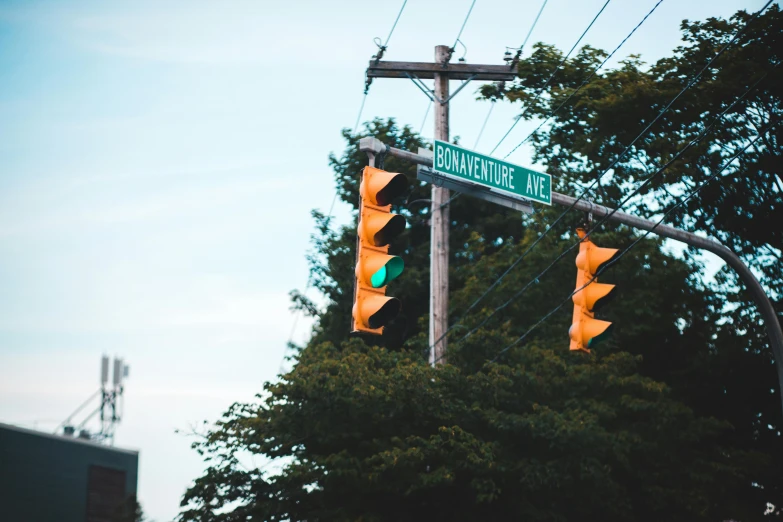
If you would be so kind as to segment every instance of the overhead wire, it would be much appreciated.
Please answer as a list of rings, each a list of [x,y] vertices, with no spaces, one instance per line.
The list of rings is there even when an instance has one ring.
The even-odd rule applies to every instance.
[[[476,0],[473,0],[470,7],[465,19],[456,38],[454,43],[451,48],[452,53],[456,48],[457,43],[460,42],[460,38],[469,19],[471,15],[473,9],[476,3]]]
[[[421,135],[423,131],[428,115],[434,101],[430,100],[425,111],[425,115],[424,116],[420,127],[419,134]]]
[[[471,15],[473,9],[476,3],[476,0],[473,0],[466,16],[464,20],[456,38],[453,45],[449,49],[449,60],[451,55],[456,49],[457,44],[461,43],[467,53],[467,49],[464,44],[460,40],[462,34]],[[433,101],[432,97],[430,97],[430,101],[427,106],[425,113],[420,129],[419,134],[423,133],[423,129],[426,122],[427,117],[431,108]]]
[[[649,176],[635,189],[625,197],[617,207],[600,219],[594,227],[585,234],[584,238],[588,237],[606,222],[632,198],[676,161],[689,149],[700,141],[716,126],[729,111],[755,89],[780,63],[778,62],[774,67],[751,85],[741,96],[736,99],[713,120],[711,124],[704,129],[655,172]],[[508,300],[496,308],[476,326],[455,343],[459,344],[471,336],[482,327],[493,317],[523,295],[528,288],[539,281],[557,262],[574,249],[581,243],[582,238],[558,255],[547,267],[534,277]]]
[[[678,98],[692,86],[711,65],[720,56],[732,45],[754,19],[764,11],[774,0],[768,0],[764,7],[757,11],[730,41],[725,44],[689,82],[658,114],[611,163],[575,200],[572,204],[559,215],[552,224],[547,226],[546,230],[523,252],[501,276],[490,285],[487,290],[474,301],[462,315],[464,317],[495,288],[499,285],[503,278],[527,256],[533,249],[564,217],[600,180],[603,176],[611,170],[617,163],[631,148],[669,109]],[[459,324],[459,320],[444,332],[432,345],[435,345],[448,335]],[[565,255],[565,251],[555,261],[560,259]],[[621,204],[615,212],[623,206]]]
[[[499,285],[503,278],[525,258],[529,252],[533,250],[537,244],[541,241],[548,231],[552,229],[565,215],[573,206],[572,206],[561,214],[552,224],[553,225],[548,226],[544,233],[535,240],[509,267],[485,292],[484,294],[474,301],[464,315],[471,311],[483,298],[497,286]],[[633,34],[663,0],[659,0],[659,1],[653,8],[645,17],[631,32],[615,49],[612,53],[613,55],[629,37],[632,33]],[[462,338],[457,341],[458,344],[475,332],[476,329],[485,324],[487,320],[493,316],[495,312],[488,317],[481,324]],[[546,273],[546,270],[533,279],[535,280]],[[563,256],[572,249],[569,249],[560,255]],[[594,75],[600,66],[594,70],[591,76]],[[500,307],[502,309],[510,303],[506,303]],[[522,293],[529,285],[529,284],[523,287]],[[645,185],[638,187],[637,191],[641,189]],[[683,149],[680,153],[681,154],[687,149]],[[558,257],[555,261],[556,262],[562,257]],[[758,82],[751,87],[752,88],[756,86]],[[742,96],[743,98],[749,91]],[[687,148],[689,148],[691,144],[689,144]],[[738,99],[734,102],[737,103]],[[765,75],[762,79],[766,77]],[[759,82],[762,80],[760,78]],[[622,207],[622,204],[619,206]]]
[[[727,113],[738,103],[744,99],[754,88],[766,78],[771,71],[768,71],[720,114],[714,119],[712,123],[655,172],[651,175],[622,201],[619,206],[601,219],[584,237],[587,238],[621,208],[629,200],[673,163],[685,152],[703,138],[721,119]],[[526,292],[532,285],[536,283],[566,255],[577,247],[582,240],[580,239],[558,255],[547,267],[535,276],[509,299],[497,307],[477,325],[455,342],[456,346],[467,339],[487,323],[491,318],[514,302]],[[518,260],[528,253],[532,248],[532,244]],[[778,67],[779,63],[772,68]]]
[[[507,270],[503,272],[499,278],[480,296],[470,305],[463,315],[465,316],[487,295],[498,286],[505,276],[513,270],[542,239],[567,213],[570,208],[561,214],[552,224],[548,226],[542,235],[537,238]],[[551,75],[544,88],[549,84],[556,73],[573,50],[578,45],[606,7],[610,0],[607,0],[577,41],[566,56]],[[545,0],[524,42],[520,49],[520,53],[522,48],[532,32],[546,4]],[[446,330],[442,336],[433,344],[437,344],[442,339],[447,336],[454,326]],[[458,320],[455,325],[460,323]],[[511,131],[511,128],[506,134]],[[541,91],[538,92],[540,96]]]
[[[457,44],[461,43],[467,52],[467,49],[464,44],[460,40],[462,34],[471,15],[473,9],[476,3],[476,0],[473,0],[466,16],[464,20],[453,45],[449,50],[449,60],[451,55],[456,49]],[[422,122],[419,133],[420,135],[423,131],[423,129],[430,110],[433,103],[432,97],[430,97],[430,101],[427,106]]]
[[[391,28],[386,40],[384,44],[384,48],[386,48],[396,28],[398,23],[407,3],[407,0],[404,0],[399,12]]]
[[[282,373],[283,369],[282,365],[286,357],[287,350],[292,346],[294,337],[299,320],[303,312],[301,308],[297,308],[294,314],[294,318],[286,346],[286,352],[284,352],[283,359],[280,364],[279,373]],[[332,219],[334,208],[338,197],[338,193],[336,190],[327,215],[327,223]],[[301,295],[304,297],[313,284],[312,273],[308,277],[306,284]]]
[[[531,104],[528,104],[521,114],[516,118],[509,129],[491,151],[492,155],[508,136],[523,117],[531,105],[536,102],[544,91],[549,85],[565,62],[570,56],[603,12],[611,0],[606,0],[606,1],[576,42],[554,70],[545,83],[539,90]]]
[[[472,2],[455,40],[453,45],[449,49],[449,53],[447,61],[450,60],[451,56],[456,49],[457,44],[460,42],[467,53],[467,48],[464,43],[461,42],[460,38],[472,13],[472,11],[476,3],[476,0],[472,0]],[[430,96],[430,102],[427,107],[421,126],[419,133],[420,135],[422,133],[425,123],[433,102],[433,98]],[[445,206],[448,202],[440,206]]]
[[[449,52],[452,53],[455,51],[457,43],[461,43],[467,53],[467,48],[463,42],[460,39],[466,25],[471,15],[473,9],[477,0],[473,0],[466,16],[455,40],[454,45],[450,48]],[[437,208],[441,209],[448,206],[452,201],[461,196],[461,192],[457,192]],[[422,123],[422,131],[428,113],[433,101],[428,105],[427,112]]]
[[[493,110],[496,103],[495,100],[492,100],[490,106],[489,110],[481,127],[480,131],[477,136],[473,149],[476,149],[486,127]]]
[[[562,104],[554,111],[550,114],[550,118],[576,94],[596,73],[624,44],[638,29],[657,8],[663,0],[659,0],[654,6],[636,26],[632,30],[612,52],[599,66],[595,68],[592,72],[574,92],[572,92],[568,99]],[[522,49],[526,43],[536,24],[548,0],[545,0],[535,20],[533,25],[530,30],[521,47],[517,54],[517,60],[521,54]],[[538,238],[522,256],[516,261],[511,266],[507,271],[502,274],[501,279],[523,259],[527,254],[543,237],[543,235]],[[591,23],[583,33],[579,40],[574,45],[569,53],[569,55],[578,44],[606,7],[607,2],[598,13],[591,22]],[[555,222],[546,230],[544,235],[562,218],[565,212],[561,216],[557,218]],[[554,75],[563,63],[565,59],[564,59],[549,79],[546,85],[550,82]],[[511,152],[512,152],[518,148],[521,144],[514,148]],[[504,159],[508,157],[509,153],[504,158]],[[483,134],[483,126],[481,131]],[[499,284],[499,280],[495,282]],[[527,140],[530,136],[524,139]],[[480,132],[479,137],[480,139],[481,134]],[[476,144],[478,144],[478,138]],[[495,285],[490,288],[494,288]],[[567,54],[566,58],[569,56]],[[487,118],[488,120],[489,114]],[[537,130],[532,132],[536,132]],[[474,305],[478,303],[476,302]],[[485,123],[486,126],[486,120]]]
[[[362,97],[362,99],[359,111],[356,118],[355,124],[353,130],[353,134],[356,134],[364,108],[366,100],[368,95],[368,91],[365,91]]]
[[[529,139],[564,106],[592,79],[595,75],[617,52],[627,41],[644,23],[664,0],[659,0],[648,13],[644,17],[620,43],[582,82],[560,105],[549,114],[545,120],[540,123],[536,129],[531,132],[517,145],[508,153],[502,159],[506,159]]]
[[[510,68],[513,69],[521,56],[522,52],[538,22],[544,9],[547,4],[548,0],[544,0],[521,46],[517,50],[517,54],[510,64]],[[482,127],[476,139],[474,146],[474,150],[476,149],[492,112],[494,107],[495,100],[493,99]]]
[[[527,34],[522,44],[517,50],[516,61],[520,58],[525,46],[527,43],[533,31],[536,26],[543,11],[549,0],[544,0],[538,12],[536,17]],[[512,68],[514,62],[512,60]]]
[[[378,63],[388,47],[389,42],[397,26],[408,0],[403,0],[403,2],[384,43],[380,44],[376,41],[376,45],[380,49],[373,57]],[[362,99],[353,130],[354,136],[358,128],[368,95],[370,86],[372,82],[372,78],[366,78],[365,87],[363,94]],[[283,360],[285,360],[288,348],[292,345],[293,339],[300,316],[302,312],[301,309],[297,309],[286,346],[286,352],[283,356]],[[336,191],[330,206],[329,212],[327,216],[327,221],[331,220],[335,204],[339,193]],[[311,274],[308,279],[302,294],[304,296],[309,288],[313,285],[312,276]],[[280,370],[282,373],[282,366],[283,362],[281,361]]]
[[[744,26],[737,31],[730,41],[725,44],[704,66],[688,83],[685,87],[676,94],[632,141],[610,164],[602,173],[597,176],[595,180],[584,190],[579,195],[575,200],[558,218],[555,223],[574,207],[586,194],[592,190],[609,171],[613,169],[620,160],[652,127],[671,107],[677,100],[699,80],[704,72],[710,68],[714,61],[718,58],[743,34],[745,30],[774,0],[768,0],[768,2],[748,20]]]
[[[775,122],[767,125],[755,138],[738,151],[725,163],[721,169],[714,173],[691,191],[683,198],[670,208],[653,227],[638,238],[611,260],[601,267],[591,279],[583,285],[572,292],[558,305],[544,316],[523,334],[510,344],[501,350],[490,362],[496,362],[502,355],[525,339],[541,324],[559,310],[577,293],[585,288],[594,281],[606,270],[617,262],[634,247],[656,229],[665,219],[668,215],[691,198],[697,193],[707,184],[719,176],[724,171],[749,148],[755,144],[761,137],[779,122]]]
[[[403,0],[402,5],[384,43],[380,43],[380,39],[377,37],[373,40],[379,51],[371,58],[375,59],[376,64],[380,61],[388,47],[388,44],[396,28],[402,14],[406,6],[408,0]],[[365,86],[361,103],[354,127],[353,132],[355,134],[358,127],[368,94],[370,86],[372,83],[372,78],[367,77],[365,81]]]

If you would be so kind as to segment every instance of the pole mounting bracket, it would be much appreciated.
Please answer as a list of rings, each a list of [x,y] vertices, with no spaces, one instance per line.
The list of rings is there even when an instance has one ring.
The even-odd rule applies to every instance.
[[[405,72],[405,75],[432,101],[444,105],[448,103],[453,98],[472,80],[478,75],[476,74],[472,74],[451,94],[447,98],[443,99],[435,95],[433,91],[427,88],[427,87],[419,77],[414,74]]]

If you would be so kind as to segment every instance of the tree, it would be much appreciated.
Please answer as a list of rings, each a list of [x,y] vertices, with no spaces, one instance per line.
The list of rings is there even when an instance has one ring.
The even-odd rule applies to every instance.
[[[134,494],[127,498],[115,511],[114,515],[111,520],[113,522],[144,522],[148,519],[145,518],[141,504],[137,500]]]
[[[527,217],[465,197],[452,200],[451,315],[458,324],[449,339],[449,364],[435,370],[427,365],[428,239],[428,187],[413,182],[411,194],[393,210],[408,216],[410,226],[391,248],[406,260],[406,270],[388,292],[403,299],[404,313],[383,338],[348,338],[356,224],[334,231],[325,217],[317,214],[311,265],[314,284],[330,301],[323,311],[294,293],[294,305],[318,314],[313,336],[297,355],[293,369],[266,387],[255,403],[233,405],[195,445],[209,465],[182,499],[182,521],[286,520],[373,521],[411,520],[589,520],[626,521],[760,519],[768,501],[780,504],[780,450],[759,423],[758,412],[773,414],[762,388],[769,385],[770,368],[755,364],[758,378],[749,384],[739,362],[769,360],[748,313],[742,331],[729,331],[730,311],[701,280],[702,265],[690,255],[682,260],[670,255],[659,240],[644,240],[601,278],[619,285],[619,296],[605,317],[617,324],[617,335],[587,356],[567,352],[570,310],[554,315],[524,344],[511,344],[574,289],[573,255],[515,300],[510,299],[574,240],[574,228],[584,218],[574,213],[549,231],[525,259],[465,318],[464,311],[553,222],[554,208]],[[536,153],[556,172],[561,190],[576,190],[619,149],[637,116],[661,100],[654,94],[623,107],[623,122],[586,125],[581,139],[572,139],[567,128],[583,116],[566,113],[535,139]],[[660,67],[687,69],[714,35],[686,24],[686,45],[645,72],[636,58],[591,80],[582,105],[597,99],[609,104],[632,76],[640,91],[659,89]],[[359,173],[366,160],[356,149],[359,137],[371,135],[410,151],[423,144],[420,136],[390,120],[374,120],[357,136],[345,130],[346,152],[330,158],[341,198],[356,209]],[[555,48],[539,45],[533,55],[519,64],[523,79],[509,90],[510,100],[527,100],[561,56]],[[586,49],[561,71],[568,84],[554,83],[535,110],[542,115],[557,96],[576,86],[602,51]],[[593,238],[598,245],[623,248],[637,237],[630,229],[607,226]],[[679,132],[661,132],[648,162],[660,161],[655,151],[674,151],[686,139]],[[694,154],[682,160],[681,172],[704,170],[707,159]],[[415,177],[413,166],[388,157],[385,168]],[[758,34],[767,35],[777,23],[776,10],[760,19]],[[271,459],[266,468],[243,463],[248,453]],[[602,201],[615,204],[622,194],[604,186]],[[729,89],[728,79],[715,75],[713,90]],[[757,406],[740,408],[738,396],[752,398]],[[745,42],[749,47],[768,43],[760,35]],[[617,169],[616,177],[625,172],[639,173],[635,164]],[[731,280],[721,298],[740,290]],[[712,20],[704,24],[724,28],[731,22]],[[596,153],[586,144],[607,140]],[[748,18],[739,13],[731,24]]]
[[[649,218],[667,212],[756,136],[761,139],[714,182],[707,184],[666,218],[674,226],[712,236],[741,256],[759,277],[779,314],[783,317],[783,228],[771,224],[783,222],[783,182],[781,178],[781,109],[783,14],[775,4],[756,19],[742,10],[729,19],[682,23],[684,43],[670,56],[646,68],[638,57],[630,57],[617,69],[597,74],[579,89],[607,53],[587,46],[558,71],[542,96],[537,96],[563,57],[554,47],[538,43],[533,54],[519,64],[520,80],[508,89],[507,99],[525,103],[524,118],[551,117],[550,123],[531,136],[536,158],[558,173],[560,189],[580,194],[602,171],[613,168],[591,196],[597,201],[616,208],[628,197],[625,209]],[[772,354],[758,309],[733,271],[724,267],[710,289],[714,293],[712,309],[720,328],[706,345],[710,357],[693,359],[691,372],[681,373],[684,361],[678,358],[672,366],[671,350],[630,350],[645,357],[641,372],[672,384],[683,400],[702,413],[727,420],[735,427],[735,444],[763,451],[775,464],[757,472],[758,481],[766,485],[764,495],[781,505],[783,496],[777,468],[783,465],[780,395]],[[624,155],[620,154],[675,96],[684,89],[735,35],[740,35],[702,75]],[[679,158],[659,174],[660,168],[680,152]],[[486,87],[483,95],[500,96],[492,87]],[[673,369],[683,376],[677,382],[671,378]],[[696,146],[685,146],[696,139]]]

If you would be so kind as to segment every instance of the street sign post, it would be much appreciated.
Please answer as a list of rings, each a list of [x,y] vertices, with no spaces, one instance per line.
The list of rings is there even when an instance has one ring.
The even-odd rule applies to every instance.
[[[433,169],[445,177],[482,186],[494,191],[505,193],[550,205],[552,200],[552,191],[551,174],[541,173],[488,156],[439,140],[434,140],[434,146]]]

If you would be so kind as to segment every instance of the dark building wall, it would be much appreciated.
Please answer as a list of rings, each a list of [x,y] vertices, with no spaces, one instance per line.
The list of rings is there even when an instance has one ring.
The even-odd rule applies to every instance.
[[[121,494],[126,499],[137,496],[138,452],[119,449],[80,439],[47,434],[0,423],[0,522],[114,522],[113,518],[115,498]]]

